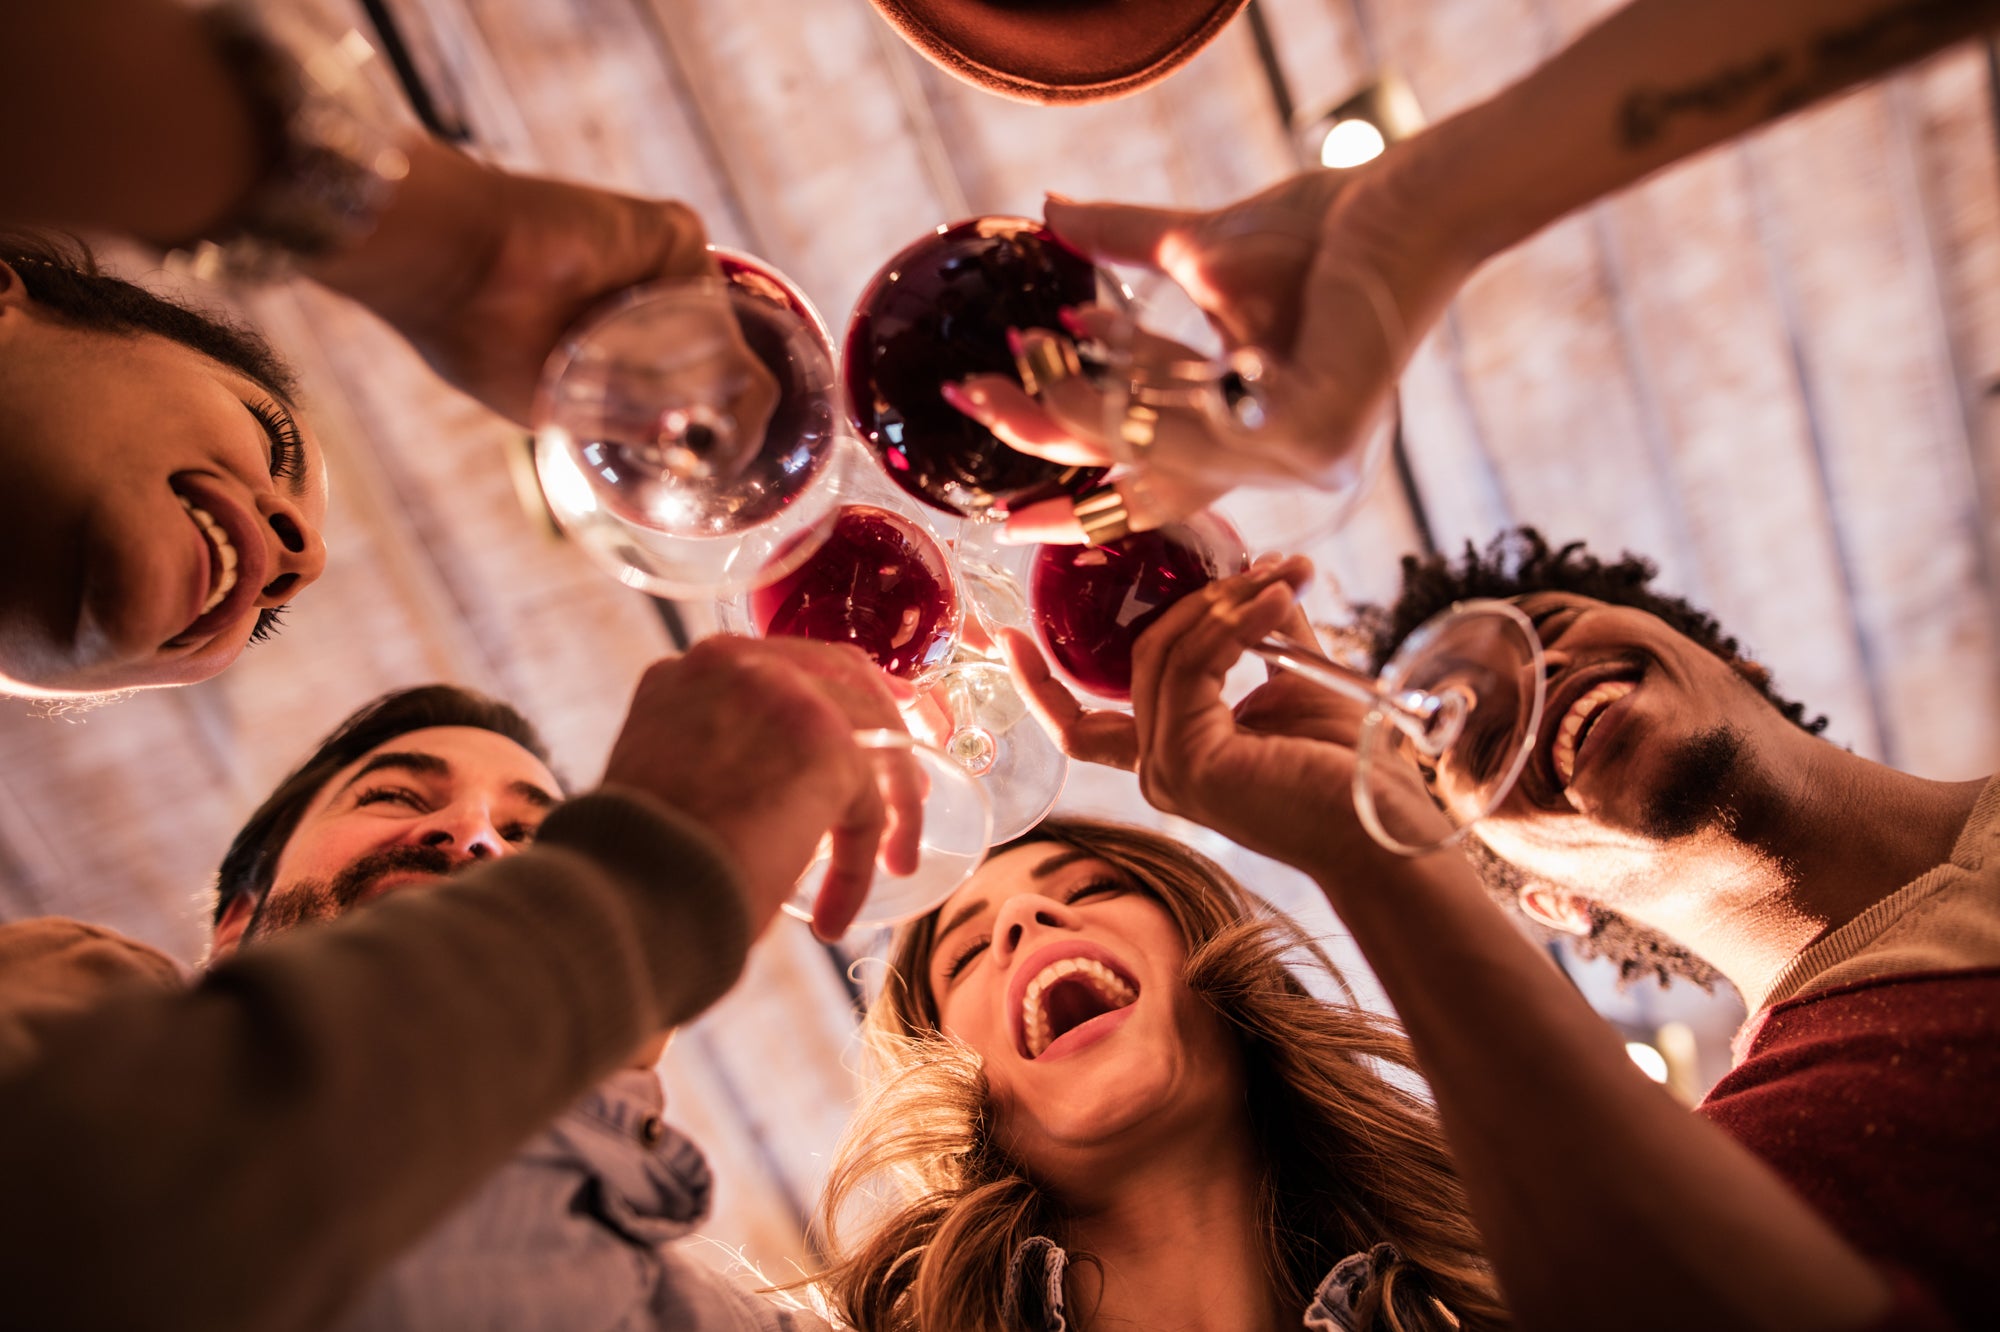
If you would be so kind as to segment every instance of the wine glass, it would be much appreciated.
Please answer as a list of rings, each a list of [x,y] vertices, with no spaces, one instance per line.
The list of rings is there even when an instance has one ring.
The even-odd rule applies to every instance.
[[[1055,326],[1066,307],[1115,299],[1090,261],[1030,218],[990,215],[938,227],[905,248],[877,271],[857,302],[843,341],[842,374],[848,421],[898,487],[938,512],[960,519],[952,541],[962,579],[987,623],[1026,628],[1025,602],[1014,566],[997,540],[997,528],[1011,509],[1044,500],[1081,494],[1103,477],[1104,468],[1061,466],[1016,451],[944,399],[942,388],[977,373],[1018,373],[1011,329]]]
[[[781,274],[751,256],[717,249],[722,277],[639,286],[610,300],[567,333],[546,364],[533,411],[537,476],[556,522],[596,563],[628,585],[664,597],[702,596],[771,576],[808,555],[830,523],[842,488],[833,347],[825,326],[806,298]]]
[[[1516,783],[1539,738],[1545,698],[1543,651],[1530,620],[1512,603],[1469,599],[1433,617],[1410,636],[1375,677],[1276,634],[1251,647],[1254,654],[1368,707],[1360,730],[1353,795],[1362,824],[1382,846],[1412,856],[1447,845],[1496,807]],[[1082,691],[1110,702],[1130,701],[1132,652],[1136,639],[1178,600],[1249,566],[1241,536],[1221,517],[1207,511],[1184,521],[1097,545],[1054,545],[1037,547],[1027,590],[1037,636],[1053,667]],[[1394,782],[1420,781],[1451,830],[1440,837],[1433,821],[1390,798]]]
[[[862,458],[850,467],[851,492],[836,514],[828,534],[807,557],[774,579],[721,598],[717,615],[726,628],[758,635],[793,635],[855,645],[884,671],[917,687],[908,715],[915,730],[932,738],[967,777],[978,780],[994,810],[994,840],[1007,841],[1037,824],[1061,795],[1069,760],[1029,710],[1005,667],[985,657],[977,646],[953,562],[926,522],[924,512]]]
[[[807,560],[831,532],[854,473],[852,449],[842,450],[831,336],[809,302],[783,275],[749,255],[715,249],[722,278],[650,284],[616,296],[567,332],[546,363],[534,406],[536,474],[555,520],[594,562],[625,584],[658,596],[712,596],[784,577]],[[921,847],[915,872],[904,876],[879,865],[857,923],[878,924],[929,908],[963,882],[990,844],[991,816],[984,791],[959,765],[900,730],[857,731],[888,799],[921,798]],[[808,916],[813,884],[831,846],[825,842],[801,883],[799,902]]]

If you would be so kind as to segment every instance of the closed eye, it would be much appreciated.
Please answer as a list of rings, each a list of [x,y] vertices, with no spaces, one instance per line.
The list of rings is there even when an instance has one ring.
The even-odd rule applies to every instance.
[[[980,936],[960,951],[945,969],[944,976],[947,983],[953,982],[990,943],[990,936]]]
[[[295,420],[282,404],[268,397],[259,397],[244,404],[258,420],[270,442],[270,474],[274,480],[292,482],[290,489],[299,490],[304,476],[304,448],[302,434]]]

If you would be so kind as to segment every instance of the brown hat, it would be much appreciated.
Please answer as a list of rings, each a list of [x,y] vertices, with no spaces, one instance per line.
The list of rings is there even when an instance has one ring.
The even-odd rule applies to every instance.
[[[984,89],[1018,100],[1040,103],[1096,101],[1133,93],[1163,78],[1198,52],[1242,7],[1246,0],[872,0],[876,7],[912,45],[945,70]]]

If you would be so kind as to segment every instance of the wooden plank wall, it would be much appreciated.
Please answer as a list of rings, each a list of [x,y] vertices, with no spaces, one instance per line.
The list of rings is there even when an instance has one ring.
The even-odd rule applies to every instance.
[[[2000,645],[1994,641],[2000,544],[2000,192],[1987,51],[1972,44],[1901,78],[1691,163],[1553,228],[1482,270],[1421,350],[1404,383],[1404,426],[1418,512],[1397,484],[1380,484],[1341,533],[1319,532],[1310,505],[1266,498],[1238,508],[1253,546],[1301,534],[1336,582],[1357,595],[1382,596],[1423,525],[1446,547],[1522,522],[1655,556],[1675,587],[1713,608],[1857,749],[1930,776],[1970,777],[2000,762]],[[303,371],[337,477],[328,538],[337,560],[281,637],[218,681],[59,719],[22,705],[0,707],[0,916],[62,911],[109,922],[193,961],[204,937],[199,897],[228,835],[266,789],[335,720],[382,689],[444,677],[504,694],[542,722],[570,779],[592,781],[637,673],[667,642],[650,607],[597,574],[523,516],[504,464],[519,434],[442,386],[372,318],[314,290],[261,293],[248,307]],[[1297,152],[1248,24],[1240,22],[1166,85],[1109,106],[1050,110],[1001,102],[953,82],[902,47],[862,0],[388,0],[430,90],[494,161],[693,203],[720,242],[759,252],[802,283],[836,331],[876,265],[934,224],[974,212],[1038,212],[1043,192],[1209,207],[1295,170]],[[722,1185],[710,1234],[780,1277],[809,1258],[798,1228],[852,1097],[847,990],[821,949],[781,921],[736,994],[678,1039],[667,1066],[675,1112],[713,1151]],[[1433,120],[1492,93],[1612,7],[1613,0],[1259,0],[1286,88],[1304,111],[1333,103],[1386,64],[1404,70]],[[1142,814],[1129,777],[1094,772],[1072,782],[1071,807]],[[1310,909],[1303,887],[1237,859],[1280,900]],[[311,1],[353,15],[354,0]]]

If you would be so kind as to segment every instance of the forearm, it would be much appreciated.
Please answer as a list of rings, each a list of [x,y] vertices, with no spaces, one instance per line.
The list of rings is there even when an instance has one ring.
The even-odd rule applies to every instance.
[[[1457,857],[1443,854],[1416,861],[1351,848],[1316,876],[1373,967],[1416,1047],[1506,1295],[1524,1328],[1597,1328],[1610,1308],[1627,1327],[1760,1327],[1787,1332],[1865,1327],[1888,1307],[1887,1284],[1764,1165],[1733,1140],[1672,1102],[1633,1067],[1613,1034],[1555,969],[1517,934]]]
[[[1513,86],[1412,142],[1409,204],[1443,217],[1474,260],[1504,249],[1570,212],[1697,152],[2000,23],[1998,0],[1634,0]]]
[[[10,6],[5,40],[0,42],[0,123],[11,128],[0,140],[0,221],[115,231],[160,244],[178,243],[203,234],[224,221],[245,198],[262,165],[253,109],[190,7],[167,0],[67,0]]]
[[[691,1016],[734,977],[748,939],[730,868],[700,836],[631,836],[627,811],[598,812],[622,847],[600,858],[559,843],[491,864],[431,891],[401,894],[339,923],[251,948],[182,996],[132,996],[42,1033],[38,1063],[0,1086],[0,1176],[9,1182],[0,1215],[0,1275],[12,1320],[34,1327],[289,1328],[318,1324],[339,1302],[655,1029]],[[634,870],[660,881],[655,892],[634,892]],[[115,1254],[117,1281],[92,1270]]]

